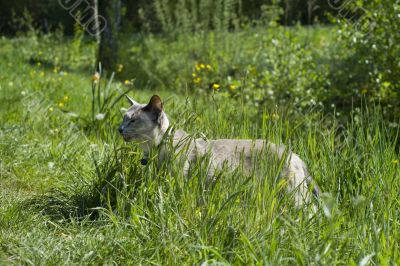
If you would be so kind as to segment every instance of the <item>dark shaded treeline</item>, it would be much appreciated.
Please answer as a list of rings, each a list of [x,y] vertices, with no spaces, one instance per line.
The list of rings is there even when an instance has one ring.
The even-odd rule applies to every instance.
[[[201,7],[203,3],[208,2],[217,5],[225,6],[230,5],[231,9],[235,16],[242,22],[250,23],[263,17],[266,7],[274,6],[276,14],[269,14],[276,16],[280,24],[287,25],[292,25],[298,22],[307,25],[315,23],[330,23],[327,14],[333,12],[329,4],[329,0],[219,0],[215,1],[199,0],[169,0],[167,9],[171,12],[169,15],[173,21],[179,14],[175,9],[178,3],[184,2],[186,7],[190,9],[197,5],[197,16],[201,18],[215,15],[210,13],[214,12],[215,8],[203,9]],[[62,25],[66,34],[72,34],[75,20],[69,13],[69,11],[64,9],[60,3],[71,4],[84,1],[91,6],[94,0],[18,0],[11,1],[5,0],[0,0],[0,34],[13,35],[17,32],[27,30],[25,24],[21,22],[20,18],[24,17],[24,13],[29,14],[35,27],[40,29],[45,32],[53,30]],[[163,30],[155,9],[155,4],[156,0],[121,0],[121,30],[128,32],[141,31],[146,21],[150,26],[150,30],[154,32],[159,32]],[[83,7],[88,6],[82,3],[79,6]],[[78,12],[79,8],[73,11]]]

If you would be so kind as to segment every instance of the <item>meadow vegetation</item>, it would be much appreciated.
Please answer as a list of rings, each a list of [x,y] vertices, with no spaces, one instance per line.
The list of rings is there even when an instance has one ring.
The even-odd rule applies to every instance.
[[[367,39],[354,43],[347,25],[305,27],[295,26],[288,28],[269,23],[267,27],[250,27],[246,29],[197,31],[192,34],[174,32],[166,34],[142,33],[120,36],[121,61],[114,73],[104,70],[100,76],[94,75],[96,43],[86,38],[78,26],[72,39],[59,32],[44,35],[35,31],[15,38],[0,38],[0,264],[66,265],[75,264],[145,264],[170,265],[217,264],[230,265],[395,265],[400,263],[400,175],[397,106],[399,80],[394,73],[398,68],[386,59],[386,51],[397,51],[396,41],[381,44],[386,50],[366,54]],[[285,184],[277,178],[279,170],[264,162],[265,178],[245,177],[239,171],[221,172],[214,181],[207,180],[203,161],[193,167],[189,178],[183,177],[180,167],[171,160],[158,169],[153,159],[147,167],[140,164],[141,152],[135,145],[124,143],[117,130],[127,103],[122,96],[126,93],[144,104],[154,94],[160,95],[173,125],[201,137],[213,138],[265,138],[277,143],[284,143],[303,158],[323,192],[320,199],[315,201],[317,212],[310,205],[300,209],[292,208],[290,195],[283,194]],[[373,57],[379,59],[370,73],[365,71],[365,61]],[[369,36],[367,41],[380,40],[390,28]],[[383,22],[387,19],[383,11],[376,14]],[[388,28],[399,24],[380,24]],[[368,79],[362,79],[362,73],[368,73]]]

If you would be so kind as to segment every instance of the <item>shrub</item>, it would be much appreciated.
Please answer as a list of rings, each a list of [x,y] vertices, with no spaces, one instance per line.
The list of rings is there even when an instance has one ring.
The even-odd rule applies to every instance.
[[[291,101],[303,108],[325,100],[328,92],[327,69],[328,65],[321,58],[327,54],[330,48],[325,36],[333,33],[332,29],[315,28],[315,37],[310,38],[309,30],[298,27],[288,28],[276,26],[266,29],[258,28],[232,32],[211,31],[189,35],[180,34],[173,38],[150,35],[127,42],[129,47],[120,50],[129,52],[121,57],[130,61],[122,63],[128,67],[124,72],[126,79],[136,78],[136,87],[159,87],[182,92],[189,91],[198,94],[211,93],[242,100],[244,103],[260,105],[272,103],[279,104]],[[321,48],[322,52],[318,53],[316,47]]]
[[[356,92],[355,96],[366,95],[371,101],[379,101],[386,106],[386,114],[392,115],[396,115],[400,114],[400,82],[399,78],[400,68],[400,64],[397,59],[400,52],[400,3],[397,1],[387,1],[374,0],[370,1],[353,1],[354,3],[339,7],[344,11],[341,12],[353,15],[353,19],[346,18],[341,21],[341,34],[347,48],[352,52],[346,61],[347,74],[343,77],[348,85],[346,89],[350,87]]]

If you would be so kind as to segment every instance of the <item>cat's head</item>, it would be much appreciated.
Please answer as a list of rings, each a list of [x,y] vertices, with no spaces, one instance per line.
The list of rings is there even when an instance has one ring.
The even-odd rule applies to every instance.
[[[169,122],[167,117],[163,110],[163,104],[160,97],[157,95],[153,95],[148,104],[140,104],[128,96],[126,96],[131,106],[124,115],[123,120],[118,130],[125,141],[139,141],[150,142],[158,144],[162,137],[169,127]]]

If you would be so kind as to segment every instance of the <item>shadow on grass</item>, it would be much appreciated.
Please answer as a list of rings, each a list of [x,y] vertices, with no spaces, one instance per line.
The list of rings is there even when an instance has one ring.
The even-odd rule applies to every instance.
[[[44,194],[35,196],[23,202],[21,206],[46,216],[53,221],[66,222],[86,219],[88,218],[92,220],[96,219],[98,216],[98,209],[101,205],[101,198],[99,194],[89,193],[85,193],[73,195],[69,195],[60,189],[52,189]]]
[[[28,62],[29,62],[30,65],[34,66],[39,64],[44,68],[49,70],[53,70],[54,68],[59,67],[63,69],[64,70],[68,71],[72,71],[72,69],[65,65],[58,65],[56,64],[52,61],[44,59],[39,59],[35,57],[31,57]]]
[[[41,195],[38,195],[23,202],[23,208],[28,208],[36,212],[48,217],[53,221],[79,221],[85,219],[94,220],[98,218],[101,211],[106,209],[112,211],[119,209],[120,214],[129,213],[129,209],[130,203],[124,204],[124,208],[120,209],[121,202],[124,202],[134,197],[143,181],[143,175],[137,163],[133,163],[132,159],[126,154],[130,151],[125,148],[121,149],[110,149],[104,158],[97,158],[93,153],[94,175],[91,182],[85,186],[79,185],[74,185],[69,189],[53,189]],[[126,162],[121,158],[125,158]]]
[[[32,66],[36,66],[40,65],[41,67],[42,68],[48,71],[52,71],[56,69],[60,71],[72,73],[86,73],[87,76],[91,75],[93,71],[93,67],[89,65],[82,65],[76,66],[63,63],[62,64],[58,64],[51,60],[49,60],[32,56],[26,61]]]

